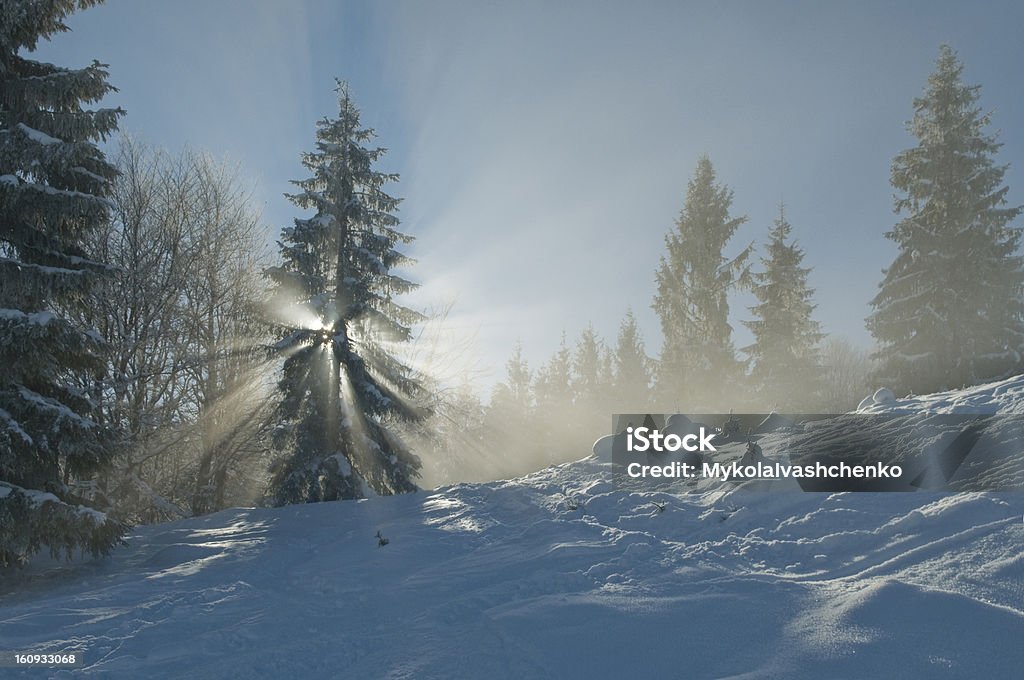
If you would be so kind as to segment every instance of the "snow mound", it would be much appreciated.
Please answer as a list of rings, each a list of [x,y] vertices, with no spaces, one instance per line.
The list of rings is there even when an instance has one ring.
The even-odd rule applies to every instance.
[[[614,435],[607,435],[597,440],[593,446],[593,456],[598,462],[605,463],[611,463],[613,460]]]
[[[873,403],[881,405],[894,403],[896,398],[894,392],[888,388],[879,388],[872,396]]]

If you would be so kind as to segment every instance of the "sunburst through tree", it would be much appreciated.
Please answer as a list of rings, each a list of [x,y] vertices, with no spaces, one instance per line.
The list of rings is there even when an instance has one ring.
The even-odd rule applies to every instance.
[[[339,116],[318,122],[316,150],[303,156],[303,164],[313,176],[293,183],[301,190],[288,198],[300,208],[316,212],[310,219],[295,219],[293,227],[284,229],[279,244],[283,264],[267,271],[275,285],[272,302],[282,337],[275,347],[286,355],[279,387],[281,398],[273,440],[279,457],[272,470],[271,495],[276,504],[360,498],[372,493],[391,494],[416,490],[413,481],[421,461],[388,429],[389,420],[421,420],[426,414],[420,405],[424,391],[413,370],[392,352],[395,345],[411,340],[411,327],[424,317],[393,299],[417,286],[392,270],[412,262],[395,247],[413,240],[397,230],[399,222],[394,214],[400,201],[384,192],[384,187],[399,177],[373,169],[385,149],[367,147],[376,134],[360,125],[359,113],[344,82],[338,81]]]

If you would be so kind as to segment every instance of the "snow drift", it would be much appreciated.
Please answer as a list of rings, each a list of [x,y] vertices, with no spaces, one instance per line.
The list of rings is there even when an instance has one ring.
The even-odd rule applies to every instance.
[[[628,677],[965,678],[1017,676],[1024,662],[1024,497],[1017,493],[941,494],[932,492],[863,494],[763,493],[729,485],[694,495],[623,491],[612,484],[609,464],[592,457],[506,482],[460,485],[403,496],[272,509],[237,509],[187,521],[139,528],[111,559],[90,563],[38,565],[6,582],[0,605],[0,639],[5,650],[84,653],[85,668],[47,671],[47,677],[178,678],[579,678]],[[993,409],[984,413],[1024,408],[1024,378],[980,388],[868,406],[872,409]],[[7,669],[16,677],[40,677],[41,671]]]

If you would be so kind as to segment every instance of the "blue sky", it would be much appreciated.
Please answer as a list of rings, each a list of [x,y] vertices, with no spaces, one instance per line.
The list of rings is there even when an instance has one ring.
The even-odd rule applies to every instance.
[[[903,126],[944,41],[960,52],[969,82],[983,84],[982,103],[1001,132],[1011,203],[1024,203],[1024,91],[1022,87],[1024,3],[1014,2],[470,2],[278,0],[111,0],[70,18],[72,31],[40,46],[39,56],[64,66],[82,65],[95,58],[110,65],[111,82],[121,90],[108,101],[128,110],[121,129],[170,150],[189,145],[242,164],[273,233],[301,214],[283,198],[291,179],[304,177],[298,155],[312,146],[315,120],[336,113],[333,78],[347,78],[369,124],[390,151],[381,168],[403,175],[394,193],[405,198],[400,214],[406,230],[419,237],[411,252],[420,262],[411,274],[424,285],[413,301],[421,307],[457,299],[450,322],[458,336],[475,337],[476,356],[497,380],[517,338],[535,367],[555,349],[563,329],[573,338],[590,322],[611,342],[626,308],[633,306],[652,352],[660,346],[660,330],[650,305],[663,238],[682,206],[686,184],[700,154],[708,153],[721,179],[735,191],[734,212],[751,218],[734,239],[733,250],[764,238],[781,200],[805,252],[824,329],[866,347],[871,343],[862,323],[876,286],[896,251],[883,235],[894,223],[889,172],[892,155],[913,143]],[[750,297],[734,297],[737,347],[749,338],[740,324]]]

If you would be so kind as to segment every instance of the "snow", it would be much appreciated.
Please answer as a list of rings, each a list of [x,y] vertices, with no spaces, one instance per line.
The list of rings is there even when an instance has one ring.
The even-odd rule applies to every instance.
[[[76,508],[76,513],[81,516],[85,516],[90,517],[95,524],[101,525],[107,522],[107,514],[79,504]]]
[[[31,127],[23,123],[18,123],[17,126],[21,132],[34,141],[40,144],[47,145],[51,145],[61,143],[61,140],[53,137]]]
[[[104,177],[92,172],[85,168],[80,166],[71,167],[71,171],[84,176],[88,177],[94,181],[101,184],[105,184],[108,180]]]
[[[882,405],[894,403],[895,399],[895,395],[891,389],[885,388],[884,387],[878,389],[872,396],[873,403]]]
[[[0,408],[0,419],[9,431],[17,435],[25,445],[32,446],[34,442],[31,436],[23,429],[18,421],[6,410]]]
[[[386,406],[391,403],[391,399],[382,394],[376,386],[368,382],[361,385],[363,392],[372,398],[378,403]]]
[[[60,499],[55,495],[49,492],[45,492],[31,489],[20,489],[20,492],[26,496],[33,507],[38,507],[48,502],[61,503]]]
[[[337,462],[338,466],[339,474],[344,477],[350,477],[353,473],[351,465],[347,458],[343,454],[339,453],[331,457]]]
[[[1002,381],[929,395],[909,397],[879,404],[871,398],[865,399],[858,408],[858,413],[887,413],[891,414],[923,412],[949,414],[1024,414],[1024,375],[1012,377]]]
[[[74,276],[83,274],[83,270],[48,266],[22,262],[13,258],[0,257],[0,263],[20,268],[25,268],[45,274],[49,274],[67,276]]]
[[[54,494],[37,490],[18,487],[4,482],[0,482],[0,498],[4,498],[16,490],[22,495],[27,498],[32,507],[38,507],[48,502],[61,503],[60,499]],[[89,512],[103,515],[93,510]],[[81,509],[88,510],[86,508]]]
[[[49,195],[83,199],[99,203],[109,209],[114,209],[114,204],[110,199],[92,194],[77,191],[58,189],[50,186],[32,182],[25,182],[20,184],[20,188],[41,192]]]
[[[55,399],[43,396],[23,386],[19,386],[18,391],[22,399],[32,404],[37,409],[55,415],[58,419],[72,422],[82,429],[87,430],[96,426],[92,420],[83,417]]]
[[[1012,493],[763,493],[748,485],[715,484],[700,493],[630,492],[616,486],[600,440],[593,456],[509,481],[458,485],[403,496],[268,509],[242,509],[135,529],[127,545],[105,561],[64,564],[40,562],[0,584],[0,638],[5,649],[84,653],[85,668],[49,671],[47,677],[160,678],[609,678],[613,677],[718,678],[961,678],[1016,677],[1024,657],[1024,524],[1024,495]],[[988,408],[1009,412],[1024,406],[1024,377],[983,387],[871,405],[871,412],[922,413],[925,408]],[[38,677],[40,672],[6,669],[12,677]],[[379,547],[377,531],[389,541]]]
[[[0,310],[0,319],[24,322],[35,325],[40,325],[44,326],[57,318],[53,313],[45,311],[44,312],[26,313],[19,310],[5,308]]]

